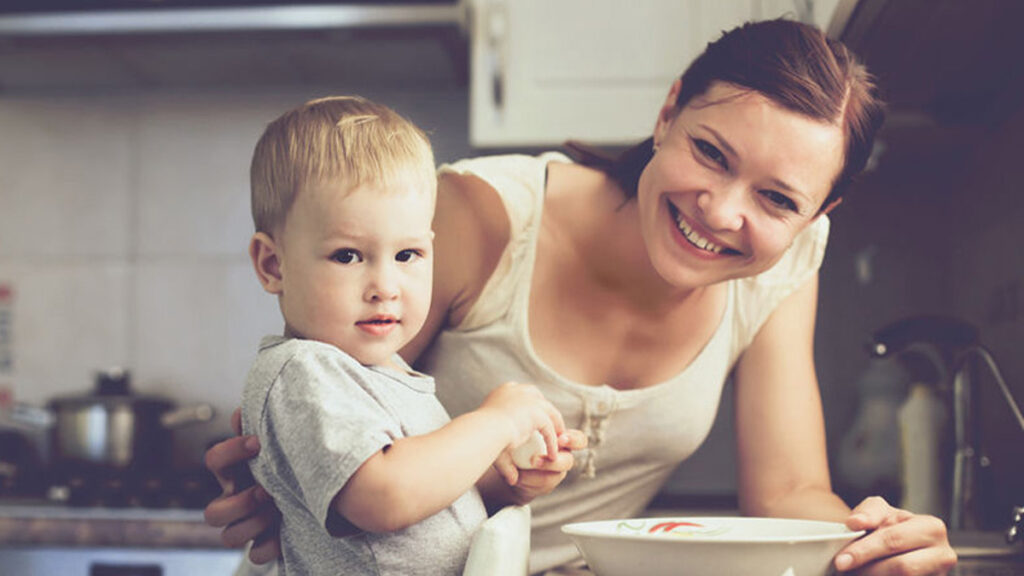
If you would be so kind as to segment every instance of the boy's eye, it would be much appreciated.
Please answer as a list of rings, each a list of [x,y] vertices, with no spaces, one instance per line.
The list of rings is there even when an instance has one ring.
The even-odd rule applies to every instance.
[[[341,249],[334,252],[331,256],[331,260],[343,264],[349,264],[362,261],[362,256],[358,251],[351,249]]]
[[[798,211],[796,204],[792,199],[777,191],[768,189],[770,190],[761,190],[760,193],[773,205],[786,210],[796,212]]]
[[[408,262],[413,260],[421,255],[419,251],[414,249],[407,249],[401,251],[397,253],[395,259],[399,262]]]
[[[694,139],[695,144],[701,153],[710,160],[720,165],[724,168],[728,169],[728,163],[726,158],[719,149],[709,142],[702,139]]]

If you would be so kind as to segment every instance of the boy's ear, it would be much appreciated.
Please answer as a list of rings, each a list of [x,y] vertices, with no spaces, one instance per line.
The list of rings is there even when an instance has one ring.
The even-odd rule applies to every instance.
[[[252,237],[249,248],[249,254],[258,278],[265,291],[272,294],[280,294],[282,290],[282,278],[279,253],[277,245],[270,236],[262,232],[258,232]]]

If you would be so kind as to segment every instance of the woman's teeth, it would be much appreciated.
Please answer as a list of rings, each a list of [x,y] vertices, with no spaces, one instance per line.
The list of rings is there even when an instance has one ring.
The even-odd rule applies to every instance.
[[[681,215],[677,212],[676,217],[677,225],[682,234],[691,244],[700,249],[717,254],[722,253],[723,247],[717,245],[705,238],[701,236],[695,231],[682,219]]]

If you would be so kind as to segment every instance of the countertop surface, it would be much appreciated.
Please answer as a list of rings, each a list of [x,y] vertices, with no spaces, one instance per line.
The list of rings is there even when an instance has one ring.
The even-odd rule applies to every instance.
[[[0,542],[7,547],[100,547],[224,549],[220,539],[220,530],[206,525],[201,510],[122,508],[79,508],[26,503],[14,504],[0,503]],[[998,533],[952,533],[951,539],[960,556],[960,561],[950,576],[1024,576],[1024,547],[1018,543],[1015,547],[1006,546]],[[680,510],[652,510],[652,516],[704,516],[735,515],[730,510],[719,510],[684,513]],[[590,574],[581,570],[578,574]]]
[[[220,529],[206,525],[201,510],[122,508],[80,508],[26,504],[0,504],[0,541],[5,546],[68,546],[162,548],[223,548],[220,538]]]

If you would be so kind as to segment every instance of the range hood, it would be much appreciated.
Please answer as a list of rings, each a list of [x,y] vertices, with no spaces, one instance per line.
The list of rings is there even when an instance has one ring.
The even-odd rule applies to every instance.
[[[217,0],[206,2],[183,0],[144,0],[98,1],[25,0],[5,3],[0,7],[0,37],[52,37],[56,36],[150,34],[292,30],[322,30],[339,28],[454,25],[464,24],[464,9],[458,1],[393,1],[331,2],[308,0],[300,4],[276,1],[245,0]]]
[[[467,71],[466,6],[462,0],[425,0],[332,2],[310,0],[300,3],[260,0],[21,0],[0,3],[0,95],[192,88],[209,89],[307,85],[380,86],[464,85]]]

